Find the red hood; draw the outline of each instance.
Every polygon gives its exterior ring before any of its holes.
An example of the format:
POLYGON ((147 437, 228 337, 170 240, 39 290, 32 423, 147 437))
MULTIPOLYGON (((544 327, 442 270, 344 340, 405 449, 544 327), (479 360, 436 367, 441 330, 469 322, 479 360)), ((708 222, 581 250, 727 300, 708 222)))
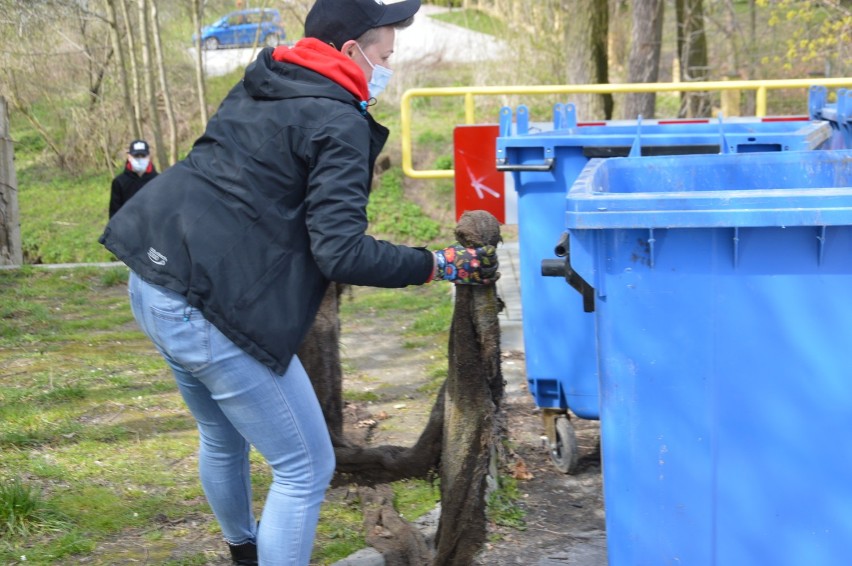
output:
POLYGON ((315 38, 303 38, 292 47, 284 46, 277 46, 272 53, 272 59, 276 61, 295 64, 312 70, 332 80, 363 101, 369 100, 369 93, 366 79, 360 67, 350 59, 329 45, 315 38))

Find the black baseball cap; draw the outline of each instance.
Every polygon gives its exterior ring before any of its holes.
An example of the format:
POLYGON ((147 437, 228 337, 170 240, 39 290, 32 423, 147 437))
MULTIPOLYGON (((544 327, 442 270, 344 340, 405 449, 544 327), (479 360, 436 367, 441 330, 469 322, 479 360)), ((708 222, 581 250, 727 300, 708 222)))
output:
POLYGON ((420 8, 421 0, 404 0, 386 3, 380 0, 316 0, 305 20, 305 37, 312 37, 331 44, 339 50, 346 41, 358 38, 370 29, 399 23, 413 16, 420 8))
POLYGON ((149 145, 146 141, 142 140, 135 140, 131 142, 128 151, 129 154, 135 156, 146 155, 150 154, 149 145))

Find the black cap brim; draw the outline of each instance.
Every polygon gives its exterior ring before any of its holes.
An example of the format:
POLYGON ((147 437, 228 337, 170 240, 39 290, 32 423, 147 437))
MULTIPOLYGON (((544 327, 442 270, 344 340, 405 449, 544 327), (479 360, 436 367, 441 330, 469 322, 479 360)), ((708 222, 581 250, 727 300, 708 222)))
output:
POLYGON ((392 2, 385 3, 385 12, 377 23, 376 27, 391 25, 401 22, 415 15, 421 6, 421 0, 403 0, 398 2, 392 2))
POLYGON ((396 25, 414 16, 421 6, 421 0, 406 0, 385 3, 377 0, 316 0, 305 20, 305 37, 312 37, 332 45, 339 50, 346 41, 357 39, 370 29, 379 27, 396 25))

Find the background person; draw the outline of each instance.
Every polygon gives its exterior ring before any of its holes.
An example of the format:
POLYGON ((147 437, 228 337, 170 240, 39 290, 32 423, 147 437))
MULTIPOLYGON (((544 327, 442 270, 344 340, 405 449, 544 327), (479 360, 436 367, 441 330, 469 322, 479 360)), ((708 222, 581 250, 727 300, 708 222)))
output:
POLYGON ((292 47, 265 48, 229 93, 186 158, 159 176, 112 219, 99 241, 130 267, 129 293, 134 316, 171 367, 181 393, 199 426, 199 468, 202 486, 236 563, 291 566, 309 564, 321 503, 335 467, 332 444, 319 403, 296 352, 309 329, 330 281, 381 287, 402 287, 444 278, 458 283, 488 283, 498 278, 495 248, 466 249, 457 245, 437 252, 379 241, 367 234, 367 206, 373 165, 389 134, 367 111, 390 76, 389 59, 394 50, 395 28, 410 24, 421 0, 383 4, 374 0, 317 0, 306 18, 305 38, 292 47), (249 448, 253 445, 271 466, 273 477, 259 526, 253 512, 249 460, 249 448))
POLYGON ((111 193, 109 207, 109 218, 113 217, 117 211, 147 183, 158 175, 150 158, 150 151, 149 144, 142 139, 131 142, 127 154, 124 170, 113 179, 111 186, 111 193))

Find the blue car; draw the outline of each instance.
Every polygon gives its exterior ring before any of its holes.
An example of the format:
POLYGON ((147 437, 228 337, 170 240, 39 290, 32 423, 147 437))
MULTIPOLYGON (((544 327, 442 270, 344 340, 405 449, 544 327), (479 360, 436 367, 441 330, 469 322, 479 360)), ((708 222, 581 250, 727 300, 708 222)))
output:
MULTIPOLYGON (((281 24, 280 12, 274 9, 247 9, 228 14, 209 26, 202 28, 201 35, 202 48, 206 50, 213 50, 226 46, 249 46, 254 45, 277 46, 286 36, 285 31, 281 24)), ((193 43, 197 43, 197 35, 193 35, 193 43)))

